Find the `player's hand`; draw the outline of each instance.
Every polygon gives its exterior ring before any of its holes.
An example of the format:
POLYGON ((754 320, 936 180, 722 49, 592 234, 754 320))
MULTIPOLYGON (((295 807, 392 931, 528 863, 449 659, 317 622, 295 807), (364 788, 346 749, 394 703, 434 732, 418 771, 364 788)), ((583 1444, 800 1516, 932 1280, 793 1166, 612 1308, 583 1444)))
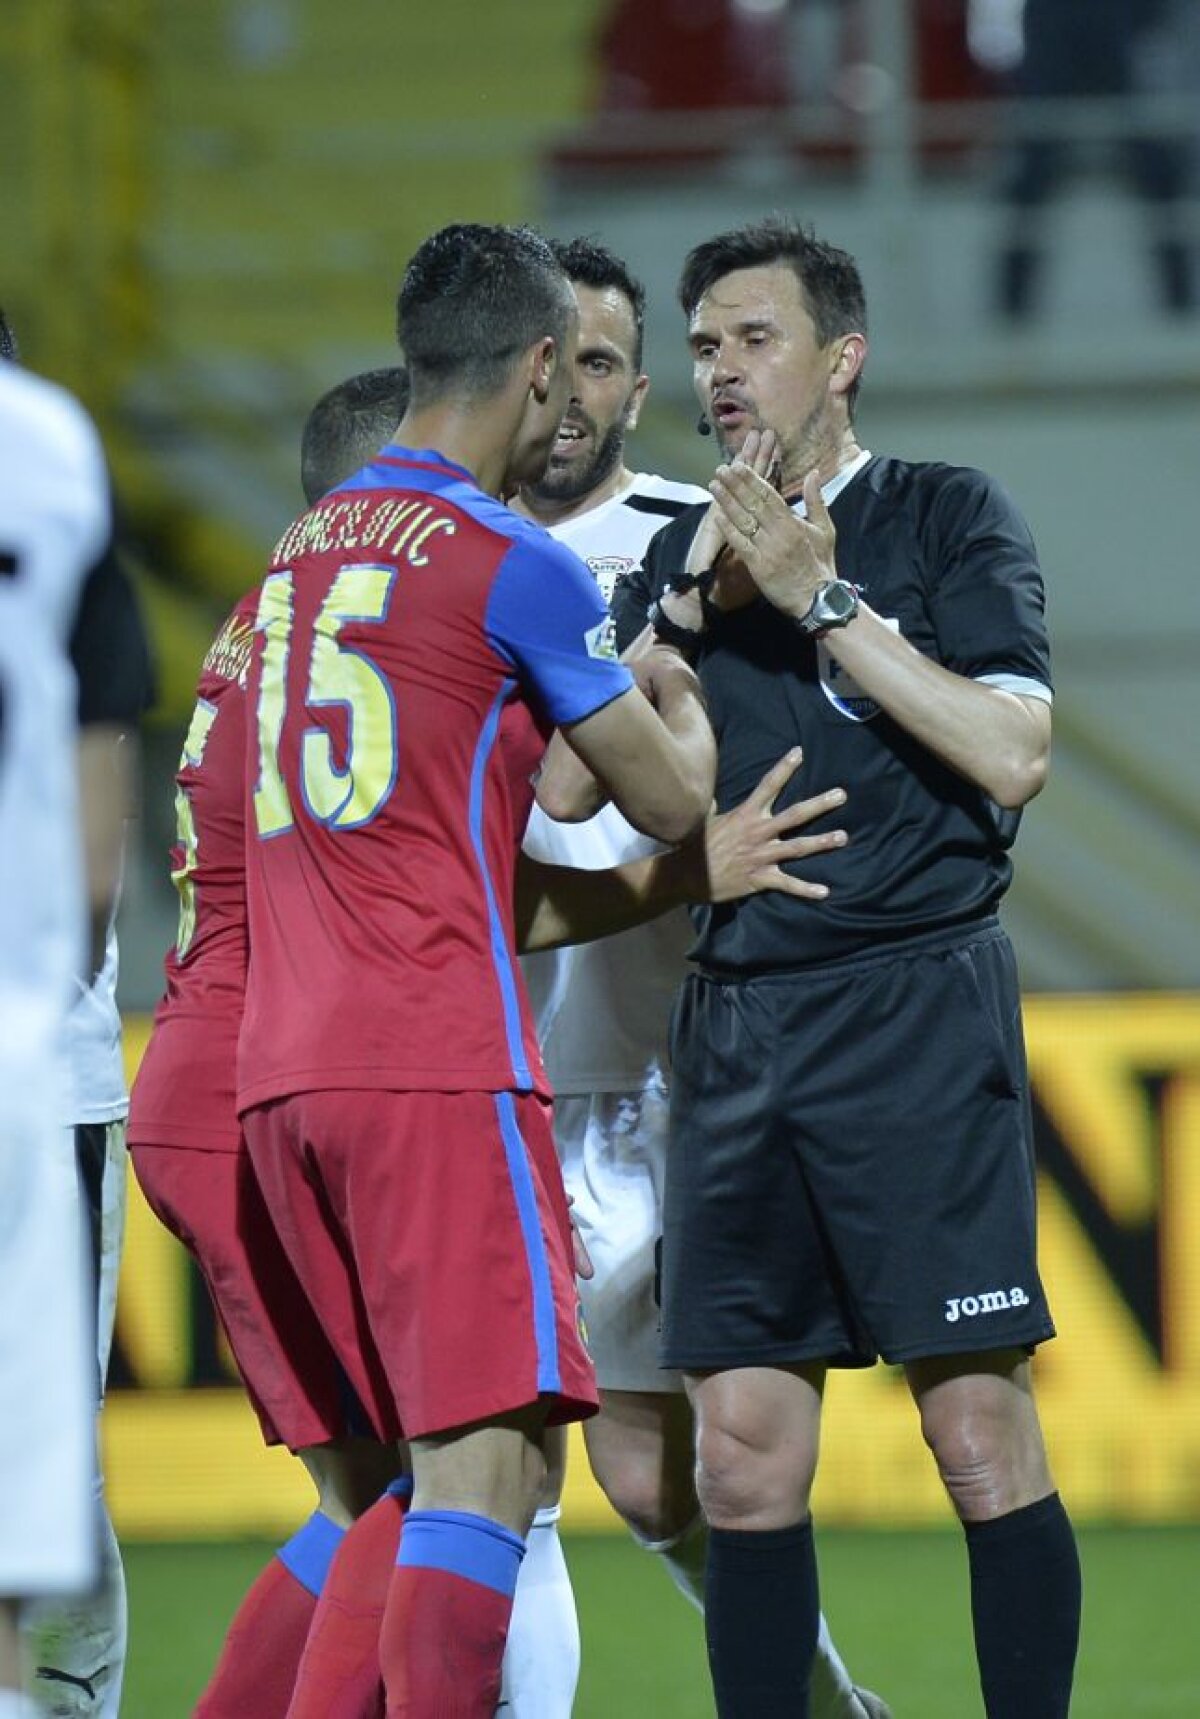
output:
POLYGON ((821 492, 817 470, 809 472, 802 487, 808 517, 798 518, 783 497, 761 475, 739 461, 719 468, 709 486, 729 550, 739 559, 757 589, 782 611, 796 618, 806 614, 819 587, 837 578, 835 552, 836 532, 821 492))
POLYGON ((638 655, 627 660, 627 665, 641 691, 659 713, 684 695, 702 698, 699 681, 693 669, 676 650, 667 645, 651 644, 638 655))
POLYGON ((574 1196, 567 1195, 567 1200, 571 1230, 575 1275, 585 1280, 590 1280, 594 1274, 594 1268, 584 1242, 574 1210, 574 1196))
POLYGON ((810 823, 833 812, 846 803, 846 791, 837 787, 774 812, 773 804, 802 761, 801 748, 793 748, 768 771, 748 797, 734 810, 710 817, 702 833, 706 889, 703 899, 719 903, 771 889, 814 901, 829 895, 828 886, 797 877, 782 869, 785 862, 803 860, 844 846, 849 838, 842 828, 806 835, 797 833, 810 823))

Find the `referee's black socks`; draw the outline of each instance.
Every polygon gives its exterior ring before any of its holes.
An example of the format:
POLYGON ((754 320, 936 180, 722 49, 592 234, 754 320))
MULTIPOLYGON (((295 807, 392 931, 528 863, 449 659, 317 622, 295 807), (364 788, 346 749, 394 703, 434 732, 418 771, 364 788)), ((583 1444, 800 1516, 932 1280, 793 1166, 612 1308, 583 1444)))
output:
POLYGON ((982 1690, 988 1719, 1067 1719, 1081 1618, 1081 1571, 1072 1527, 1057 1492, 1038 1502, 989 1521, 964 1524, 970 1568, 973 1623, 982 1690))
POLYGON ((807 1698, 819 1627, 818 1579, 811 1520, 784 1529, 757 1531, 710 1529, 705 1587, 705 1624, 710 1670, 719 1719, 780 1719, 807 1711, 807 1698))

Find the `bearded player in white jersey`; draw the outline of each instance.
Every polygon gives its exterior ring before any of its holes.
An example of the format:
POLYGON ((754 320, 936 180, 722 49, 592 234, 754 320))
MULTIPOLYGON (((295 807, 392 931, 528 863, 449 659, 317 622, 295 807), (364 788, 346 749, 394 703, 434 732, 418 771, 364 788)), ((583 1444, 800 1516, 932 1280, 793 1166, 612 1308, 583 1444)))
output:
MULTIPOLYGON (((693 1420, 680 1375, 659 1368, 656 1273, 667 1121, 667 1022, 692 935, 685 909, 677 909, 650 923, 599 941, 525 957, 524 968, 555 1100, 555 1128, 568 1194, 595 1273, 579 1287, 602 1408, 583 1428, 591 1466, 602 1489, 641 1545, 661 1556, 676 1586, 701 1610, 707 1535, 694 1488, 693 1420)), ((651 537, 682 509, 709 498, 702 488, 628 470, 624 460, 626 436, 635 428, 650 383, 641 365, 645 291, 615 254, 588 239, 554 247, 580 302, 575 388, 545 476, 514 503, 585 559, 607 600, 618 577, 638 564, 651 537)), ((524 846, 534 859, 591 870, 609 868, 654 849, 611 805, 584 823, 556 824, 534 807, 524 846)), ((888 1719, 889 1709, 878 1696, 854 1686, 823 1621, 810 1701, 814 1719, 888 1719)), ((551 1503, 538 1516, 547 1526, 557 1512, 551 1503)))

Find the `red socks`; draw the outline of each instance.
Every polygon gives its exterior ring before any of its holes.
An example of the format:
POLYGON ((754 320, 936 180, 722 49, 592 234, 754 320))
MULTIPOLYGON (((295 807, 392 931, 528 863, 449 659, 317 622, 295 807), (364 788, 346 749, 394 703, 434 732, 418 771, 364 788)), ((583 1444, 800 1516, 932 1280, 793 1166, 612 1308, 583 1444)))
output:
POLYGON ((501 1669, 515 1586, 525 1546, 519 1536, 498 1523, 466 1512, 411 1511, 405 1524, 396 1569, 388 1599, 381 1642, 381 1658, 387 1695, 386 1719, 493 1719, 501 1692, 501 1669))
POLYGON ((250 1713, 257 1719, 286 1719, 297 1670, 316 1604, 316 1597, 274 1556, 249 1590, 229 1629, 214 1674, 194 1710, 193 1719, 243 1719, 250 1713))
POLYGON ((383 1681, 389 1719, 493 1719, 500 1695, 502 1661, 524 1543, 515 1533, 488 1518, 455 1511, 418 1511, 404 1521, 404 1487, 389 1491, 345 1534, 318 1512, 267 1567, 248 1593, 231 1625, 216 1671, 194 1712, 194 1719, 383 1719, 383 1681))
POLYGON ((384 1712, 380 1664, 380 1635, 411 1483, 406 1481, 389 1490, 348 1529, 334 1558, 312 1620, 296 1679, 289 1719, 378 1719, 384 1712))

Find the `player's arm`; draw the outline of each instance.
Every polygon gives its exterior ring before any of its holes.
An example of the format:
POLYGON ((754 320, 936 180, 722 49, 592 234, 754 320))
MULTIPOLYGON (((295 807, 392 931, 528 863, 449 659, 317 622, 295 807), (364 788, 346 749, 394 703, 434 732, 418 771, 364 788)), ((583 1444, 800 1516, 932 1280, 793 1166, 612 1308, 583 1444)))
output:
MULTIPOLYGON (((611 792, 604 779, 595 772, 585 760, 585 752, 576 747, 567 730, 556 730, 549 743, 536 784, 537 801, 543 811, 558 822, 571 823, 590 818, 611 800, 611 792)), ((663 650, 649 627, 619 658, 631 671, 637 684, 652 704, 658 707, 660 692, 665 688, 669 696, 670 663, 664 661, 663 650)), ((696 739, 702 747, 707 745, 706 724, 696 730, 696 739)), ((696 764, 703 764, 703 755, 697 755, 696 764)))
MULTIPOLYGON (((582 720, 564 725, 561 731, 567 746, 636 829, 663 842, 681 842, 697 828, 711 807, 716 767, 716 747, 696 675, 676 652, 662 651, 641 656, 635 671, 638 684, 582 720)), ((548 815, 567 821, 580 816, 574 796, 578 773, 569 772, 567 792, 562 791, 561 751, 550 758, 537 783, 537 801, 548 815)))
MULTIPOLYGON (((660 678, 668 671, 663 666, 676 660, 676 654, 661 642, 644 620, 649 604, 662 583, 659 551, 666 547, 665 566, 670 564, 676 551, 671 548, 672 527, 666 527, 652 539, 640 564, 621 577, 613 594, 612 619, 617 638, 626 641, 620 657, 652 702, 658 703, 660 678)), ((606 782, 594 772, 562 732, 554 734, 547 752, 537 790, 539 805, 559 822, 573 822, 592 816, 610 797, 606 782)), ((698 594, 683 598, 667 598, 667 602, 683 606, 683 624, 701 626, 700 620, 692 621, 689 603, 699 608, 698 594)), ((697 732, 707 742, 707 724, 697 732)))
POLYGON ((80 729, 78 743, 78 766, 80 790, 80 810, 90 914, 90 974, 96 974, 104 962, 108 923, 119 888, 126 819, 135 815, 138 772, 138 744, 135 736, 111 724, 90 724, 80 729))
MULTIPOLYGON (((659 643, 646 621, 647 609, 661 587, 662 574, 655 555, 671 528, 666 526, 653 537, 640 563, 619 577, 612 596, 611 613, 615 634, 622 646, 620 660, 631 668, 659 643)), ((607 790, 560 733, 556 731, 548 748, 538 786, 538 803, 559 822, 576 822, 594 815, 608 800, 607 790)), ((691 621, 689 608, 686 624, 700 627, 700 620, 691 621)), ((688 599, 668 600, 686 603, 688 599)))
POLYGON ((773 803, 802 760, 798 747, 782 757, 741 805, 727 813, 710 815, 702 829, 677 848, 605 871, 548 865, 521 854, 516 883, 517 946, 524 952, 587 941, 645 922, 683 903, 727 901, 766 890, 776 890, 802 899, 819 900, 829 895, 828 887, 794 875, 783 866, 846 845, 846 832, 839 828, 812 834, 801 833, 815 820, 832 814, 847 801, 844 789, 833 789, 775 811, 773 803))
MULTIPOLYGON (((1026 696, 953 671, 925 657, 860 600, 855 618, 824 635, 825 648, 871 698, 914 737, 1003 808, 1018 809, 1035 796, 1046 782, 1050 750, 1050 707, 1048 698, 1026 696)), ((736 462, 719 470, 711 486, 726 538, 763 594, 795 623, 807 614, 820 587, 838 577, 834 551, 836 535, 814 471, 803 485, 807 516, 801 519, 757 473, 736 462)))
POLYGON ((86 581, 69 647, 78 682, 80 808, 91 917, 91 972, 96 972, 103 963, 108 921, 120 881, 125 821, 136 813, 139 754, 136 725, 151 698, 152 682, 149 649, 133 591, 111 544, 86 581))
POLYGON ((538 804, 547 815, 562 823, 581 822, 593 816, 608 802, 609 796, 605 786, 573 748, 561 730, 555 730, 550 739, 535 781, 535 796, 538 804))

